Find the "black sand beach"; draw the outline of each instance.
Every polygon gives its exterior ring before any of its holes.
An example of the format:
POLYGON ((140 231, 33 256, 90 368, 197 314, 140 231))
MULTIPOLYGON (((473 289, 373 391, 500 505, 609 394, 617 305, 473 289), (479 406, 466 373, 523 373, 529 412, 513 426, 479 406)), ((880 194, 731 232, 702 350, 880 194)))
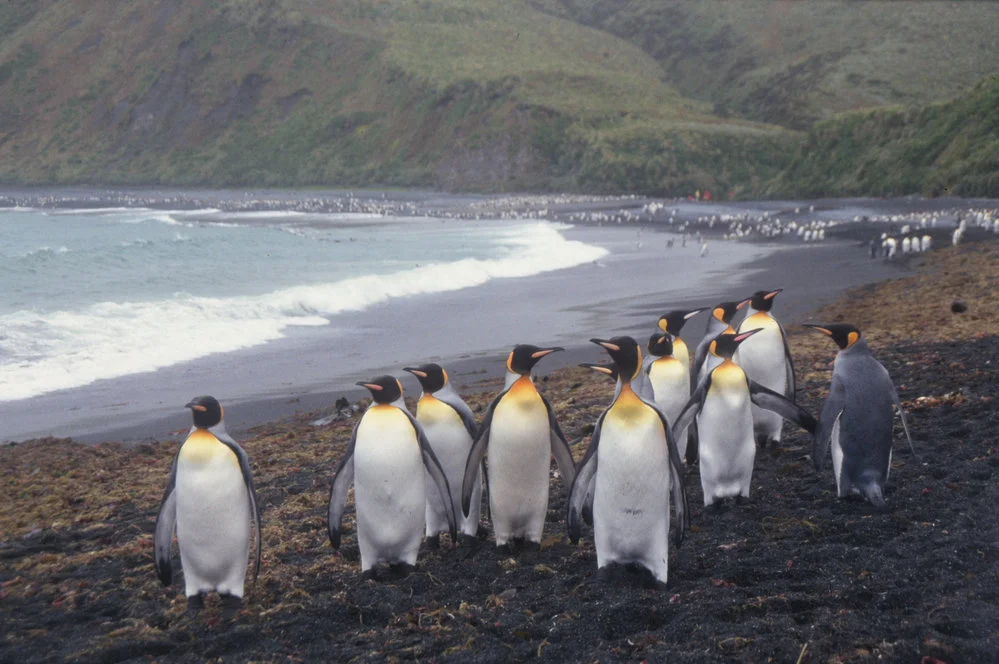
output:
MULTIPOLYGON (((810 439, 789 428, 780 449, 758 453, 750 505, 705 513, 696 468, 687 475, 693 525, 682 548, 671 550, 669 587, 664 591, 597 582, 591 531, 574 547, 565 539, 565 489, 555 477, 542 551, 511 556, 498 553, 484 531, 480 552, 463 562, 447 544, 438 552, 423 551, 415 573, 396 583, 361 580, 350 507, 342 552, 333 553, 325 536, 325 513, 333 464, 343 454, 354 418, 315 428, 310 421, 329 412, 329 407, 256 426, 239 436, 252 462, 265 519, 263 570, 236 619, 225 621, 214 603, 197 619, 187 618, 181 587, 162 588, 152 567, 152 527, 176 441, 84 444, 51 438, 0 448, 0 590, 0 662, 237 661, 567 661, 981 662, 997 660, 999 552, 995 387, 999 378, 995 288, 999 283, 999 244, 992 242, 943 249, 895 267, 870 260, 855 242, 794 248, 777 255, 788 260, 748 266, 755 270, 705 303, 747 295, 758 287, 784 286, 776 313, 786 321, 848 321, 862 327, 876 355, 890 371, 909 415, 919 459, 898 439, 884 513, 860 501, 836 499, 830 470, 816 476, 809 459, 810 439), (965 301, 967 312, 951 313, 952 300, 965 301)), ((585 451, 591 426, 611 397, 612 385, 584 370, 557 366, 601 358, 598 350, 565 342, 575 350, 545 359, 538 385, 551 401, 578 459, 585 451)), ((686 301, 657 302, 656 277, 647 276, 651 287, 642 297, 590 303, 583 326, 553 340, 648 330, 664 306, 684 306, 686 301), (602 330, 601 321, 630 321, 602 330)), ((835 349, 826 337, 790 327, 803 407, 817 414, 827 386, 835 349)), ((500 384, 494 354, 461 357, 452 370, 479 418, 500 384)), ((696 338, 704 322, 694 321, 687 333, 696 338)))

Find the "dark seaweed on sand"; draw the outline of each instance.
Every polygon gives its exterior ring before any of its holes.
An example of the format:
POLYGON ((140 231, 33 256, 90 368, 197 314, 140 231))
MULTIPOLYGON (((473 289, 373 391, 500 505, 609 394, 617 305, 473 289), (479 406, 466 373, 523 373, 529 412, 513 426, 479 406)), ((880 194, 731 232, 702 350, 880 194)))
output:
MULTIPOLYGON (((789 426, 780 450, 759 454, 750 505, 704 513, 696 473, 689 478, 692 527, 683 548, 671 552, 669 587, 664 591, 597 583, 591 536, 572 547, 565 539, 563 487, 555 479, 542 551, 501 556, 488 541, 471 560, 461 561, 450 547, 422 553, 416 574, 394 584, 361 580, 351 510, 345 516, 342 554, 332 552, 325 535, 325 512, 333 464, 343 454, 352 420, 317 429, 308 424, 318 413, 259 428, 243 443, 251 459, 265 518, 263 569, 237 619, 225 622, 213 600, 199 618, 187 618, 181 585, 160 587, 152 565, 152 527, 175 443, 83 446, 66 440, 40 440, 0 449, 0 662, 228 661, 403 660, 502 662, 518 660, 599 661, 631 660, 793 662, 994 661, 999 651, 999 437, 997 406, 999 248, 994 242, 938 251, 923 260, 914 275, 864 288, 810 317, 819 322, 849 321, 859 326, 894 379, 910 416, 921 462, 912 458, 898 439, 883 513, 860 501, 836 500, 830 470, 817 478, 807 456, 811 441, 789 426), (952 314, 949 304, 959 298, 968 311, 952 314)), ((611 386, 582 369, 559 370, 542 384, 580 458, 593 422, 610 398, 611 386)), ((818 413, 835 350, 826 338, 792 329, 791 340, 806 409, 818 413)), ((497 387, 468 395, 479 415, 497 387)))

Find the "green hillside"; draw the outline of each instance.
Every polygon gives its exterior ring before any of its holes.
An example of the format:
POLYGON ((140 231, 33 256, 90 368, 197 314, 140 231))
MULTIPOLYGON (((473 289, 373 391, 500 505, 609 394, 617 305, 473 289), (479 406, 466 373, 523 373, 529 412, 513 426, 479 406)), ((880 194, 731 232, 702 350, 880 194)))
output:
POLYGON ((759 192, 771 196, 791 195, 813 197, 832 195, 862 195, 881 196, 920 193, 932 196, 999 197, 999 76, 992 76, 955 100, 915 109, 882 109, 864 112, 851 112, 817 124, 802 142, 786 171, 759 192))
POLYGON ((951 98, 999 69, 999 41, 995 33, 999 20, 999 2, 901 2, 885 0, 814 1, 734 0, 628 0, 539 0, 539 5, 552 13, 610 32, 639 46, 663 66, 667 79, 683 95, 712 104, 716 112, 802 129, 842 111, 885 105, 916 106, 951 98))
POLYGON ((663 81, 661 66, 638 48, 611 35, 513 3, 496 0, 412 2, 273 0, 186 1, 133 4, 104 0, 81 4, 67 0, 14 0, 0 9, 0 179, 9 182, 52 182, 301 185, 393 185, 492 190, 586 187, 598 191, 655 191, 730 186, 775 174, 788 134, 779 128, 711 116, 709 107, 685 99, 663 81))
POLYGON ((998 40, 985 35, 999 16, 993 3, 952 2, 942 18, 907 3, 896 39, 883 3, 623 2, 488 0, 156 0, 128 3, 107 0, 8 0, 0 4, 0 183, 49 183, 299 186, 411 186, 450 190, 583 190, 596 193, 686 194, 697 188, 736 194, 762 191, 788 164, 812 119, 858 105, 923 102, 950 96, 995 66, 998 40), (850 80, 869 61, 854 62, 854 51, 884 55, 856 86, 850 80), (890 82, 892 94, 873 94, 875 74, 890 82), (855 13, 881 20, 860 31, 855 13), (962 42, 962 57, 941 45, 962 42), (752 24, 753 12, 764 12, 767 22, 752 24), (819 58, 822 68, 795 68, 819 58), (924 44, 932 33, 936 51, 924 44))

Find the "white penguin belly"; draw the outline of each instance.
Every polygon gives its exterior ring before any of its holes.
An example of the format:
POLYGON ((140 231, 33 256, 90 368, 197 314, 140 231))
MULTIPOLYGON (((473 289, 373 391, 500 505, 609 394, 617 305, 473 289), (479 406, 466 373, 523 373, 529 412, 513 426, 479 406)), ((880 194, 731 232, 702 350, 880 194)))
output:
MULTIPOLYGON (((653 388, 655 403, 660 410, 666 417, 668 422, 672 426, 690 397, 690 379, 689 372, 683 364, 673 359, 668 360, 657 360, 650 367, 649 377, 653 388)), ((673 430, 673 434, 681 457, 685 455, 687 444, 686 430, 682 431, 673 430)))
MULTIPOLYGON (((744 320, 739 329, 741 333, 762 327, 762 331, 744 341, 740 346, 733 359, 752 380, 780 394, 785 394, 787 387, 787 369, 783 338, 778 323, 769 315, 758 313, 744 320)), ((751 408, 755 431, 766 435, 771 440, 780 441, 783 425, 783 417, 773 412, 759 407, 754 404, 751 408)))
POLYGON ((705 504, 710 506, 716 499, 740 496, 748 498, 755 454, 755 444, 748 391, 744 388, 725 388, 713 385, 698 416, 699 447, 698 451, 701 480, 705 504))
MULTIPOLYGON (((470 449, 473 442, 457 413, 447 405, 438 401, 433 407, 433 411, 448 409, 431 417, 421 402, 418 416, 431 446, 443 469, 449 484, 454 512, 461 524, 461 532, 474 535, 477 531, 481 498, 481 481, 477 481, 472 496, 469 517, 463 517, 460 501, 464 470, 470 449)), ((436 485, 424 469, 427 495, 426 508, 426 532, 428 536, 449 531, 447 513, 436 485)))
POLYGON ((404 413, 393 406, 379 406, 367 412, 358 428, 354 454, 354 487, 358 538, 363 572, 380 562, 415 564, 420 542, 424 528, 426 492, 422 457, 413 427, 404 413))
POLYGON ((182 453, 178 460, 176 487, 176 528, 187 596, 212 590, 242 596, 248 557, 251 531, 249 498, 237 458, 233 452, 214 441, 220 448, 210 455, 196 455, 193 459, 182 453))
POLYGON ((490 493, 490 506, 497 545, 503 545, 510 539, 523 537, 536 542, 540 541, 548 503, 550 460, 551 456, 550 427, 546 408, 535 391, 536 399, 515 395, 506 397, 497 405, 491 422, 487 463, 490 493))
POLYGON ((659 581, 666 582, 668 545, 670 480, 669 461, 664 429, 658 418, 644 417, 627 425, 613 417, 613 410, 604 420, 598 452, 593 504, 594 536, 598 568, 613 563, 640 563, 652 572, 659 581))
POLYGON ((842 416, 842 410, 836 417, 832 429, 830 439, 830 444, 832 460, 838 495, 840 497, 844 497, 850 492, 851 488, 842 484, 842 470, 844 454, 840 441, 840 420, 842 416))

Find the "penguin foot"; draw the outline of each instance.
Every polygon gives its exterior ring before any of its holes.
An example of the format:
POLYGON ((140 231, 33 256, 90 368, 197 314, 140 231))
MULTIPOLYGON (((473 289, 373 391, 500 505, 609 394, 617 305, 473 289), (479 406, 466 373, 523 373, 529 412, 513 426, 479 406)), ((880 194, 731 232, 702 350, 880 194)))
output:
POLYGON ((758 434, 756 437, 756 441, 759 448, 763 450, 767 449, 768 445, 770 441, 769 437, 765 434, 758 434))
POLYGON ((526 552, 535 553, 540 552, 541 548, 541 543, 527 540, 521 540, 519 547, 521 551, 526 552))
POLYGON ((737 506, 741 506, 749 504, 749 498, 744 496, 740 495, 735 496, 734 501, 737 506))
POLYGON ((724 498, 716 498, 709 506, 713 514, 720 514, 722 510, 724 503, 724 498))
POLYGON ((377 581, 375 570, 376 569, 372 568, 362 572, 362 579, 366 581, 377 581))
POLYGON ((412 574, 416 569, 415 565, 403 562, 404 563, 394 563, 389 565, 386 580, 400 580, 412 574))
POLYGON ((658 580, 650 570, 639 563, 631 563, 623 564, 614 562, 598 569, 597 574, 597 580, 602 583, 610 583, 620 585, 636 585, 643 588, 661 590, 666 589, 666 584, 658 580))
POLYGON ((440 549, 440 543, 439 534, 434 534, 426 537, 426 545, 427 549, 431 551, 436 551, 440 549))
POLYGON ((479 545, 477 537, 473 535, 461 534, 458 548, 458 559, 463 561, 469 559, 477 552, 479 545))
POLYGON ((187 615, 191 617, 197 616, 204 607, 205 599, 205 593, 197 593, 199 594, 187 597, 187 615))
POLYGON ((230 620, 241 610, 243 603, 242 598, 228 593, 220 593, 222 612, 223 619, 230 620))

